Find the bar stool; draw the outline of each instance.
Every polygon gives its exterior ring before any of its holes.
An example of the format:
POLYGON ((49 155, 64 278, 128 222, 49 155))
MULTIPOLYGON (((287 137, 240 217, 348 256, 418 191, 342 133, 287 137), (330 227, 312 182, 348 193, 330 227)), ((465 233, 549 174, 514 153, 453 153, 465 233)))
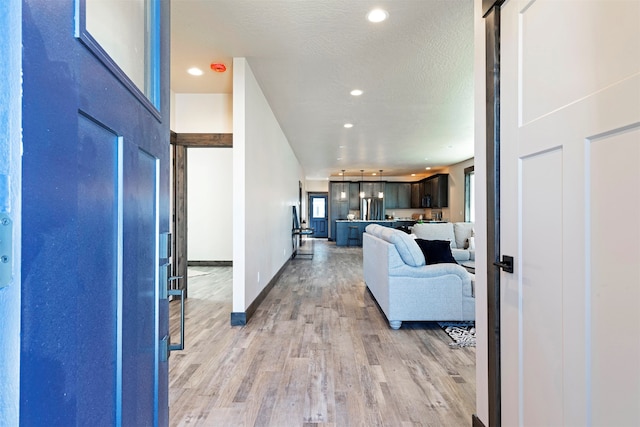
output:
POLYGON ((350 225, 352 226, 348 226, 348 231, 347 246, 351 246, 353 241, 354 243, 355 241, 355 246, 360 246, 359 227, 356 225, 350 225))

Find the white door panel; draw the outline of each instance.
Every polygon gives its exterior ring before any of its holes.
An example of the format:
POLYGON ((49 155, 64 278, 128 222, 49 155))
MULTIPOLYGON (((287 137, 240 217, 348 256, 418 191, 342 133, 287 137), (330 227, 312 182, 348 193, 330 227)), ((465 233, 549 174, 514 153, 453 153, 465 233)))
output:
POLYGON ((640 6, 638 0, 537 0, 528 2, 520 2, 519 29, 522 93, 522 121, 526 123, 564 107, 633 75, 640 69, 640 38, 629 36, 638 30, 637 25, 640 6))
POLYGON ((640 164, 640 1, 581 1, 539 0, 531 2, 509 0, 501 8, 501 252, 516 257, 515 274, 501 273, 501 321, 502 425, 547 426, 623 426, 640 425, 640 307, 640 164))
POLYGON ((640 124, 631 129, 625 129, 588 141, 586 172, 590 184, 588 189, 589 205, 588 234, 591 240, 587 243, 588 279, 590 310, 590 322, 587 326, 588 334, 591 338, 591 362, 589 368, 592 386, 592 416, 594 425, 640 425, 640 329, 640 183, 640 124))
POLYGON ((527 367, 523 372, 519 390, 525 403, 523 417, 526 425, 551 426, 556 419, 561 419, 563 398, 562 357, 563 344, 562 317, 563 287, 562 190, 562 150, 556 149, 523 158, 520 163, 521 188, 528 190, 523 192, 519 210, 521 229, 520 275, 521 281, 519 292, 521 336, 521 365, 527 367), (546 407, 545 411, 537 411, 538 407, 546 407))

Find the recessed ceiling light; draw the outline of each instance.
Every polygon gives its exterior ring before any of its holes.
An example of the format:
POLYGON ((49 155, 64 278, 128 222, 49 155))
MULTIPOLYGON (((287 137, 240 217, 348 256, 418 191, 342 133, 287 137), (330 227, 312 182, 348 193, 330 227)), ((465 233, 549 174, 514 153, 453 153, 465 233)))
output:
POLYGON ((367 14, 367 18, 370 22, 377 23, 381 22, 387 19, 389 15, 387 14, 389 13, 382 9, 373 9, 367 14))
POLYGON ((372 176, 378 175, 374 172, 373 171, 372 176))
POLYGON ((363 91, 359 89, 355 89, 351 91, 350 94, 354 96, 359 96, 363 94, 363 91))
POLYGON ((344 127, 347 128, 352 128, 353 126, 353 124, 349 123, 344 124, 344 127))
POLYGON ((200 69, 196 67, 192 67, 187 70, 187 72, 191 75, 195 76, 199 76, 203 75, 203 71, 200 69))
POLYGON ((413 177, 414 177, 417 175, 414 173, 410 175, 413 177))
POLYGON ((428 170, 431 170, 431 167, 427 167, 424 169, 428 170))

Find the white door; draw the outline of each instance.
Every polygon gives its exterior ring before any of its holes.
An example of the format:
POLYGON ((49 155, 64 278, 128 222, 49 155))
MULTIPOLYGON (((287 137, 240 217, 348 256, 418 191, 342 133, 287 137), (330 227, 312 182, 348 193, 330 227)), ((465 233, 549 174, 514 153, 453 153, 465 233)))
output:
POLYGON ((536 0, 532 1, 508 0, 501 8, 501 253, 515 256, 515 274, 501 273, 501 324, 502 426, 640 426, 640 0, 536 0))

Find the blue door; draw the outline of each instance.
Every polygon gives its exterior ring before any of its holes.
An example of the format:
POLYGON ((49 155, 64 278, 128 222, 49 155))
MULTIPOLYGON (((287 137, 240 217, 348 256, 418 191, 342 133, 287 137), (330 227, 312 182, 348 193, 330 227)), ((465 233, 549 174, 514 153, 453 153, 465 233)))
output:
POLYGON ((314 237, 328 238, 328 213, 327 194, 309 194, 309 220, 310 222, 309 227, 314 229, 314 237))
POLYGON ((148 426, 168 424, 168 369, 166 355, 168 327, 168 303, 162 267, 168 258, 162 235, 168 231, 169 182, 168 25, 168 0, 132 0, 125 2, 97 2, 93 0, 23 0, 23 95, 22 256, 20 372, 20 422, 24 425, 79 426, 148 426))

